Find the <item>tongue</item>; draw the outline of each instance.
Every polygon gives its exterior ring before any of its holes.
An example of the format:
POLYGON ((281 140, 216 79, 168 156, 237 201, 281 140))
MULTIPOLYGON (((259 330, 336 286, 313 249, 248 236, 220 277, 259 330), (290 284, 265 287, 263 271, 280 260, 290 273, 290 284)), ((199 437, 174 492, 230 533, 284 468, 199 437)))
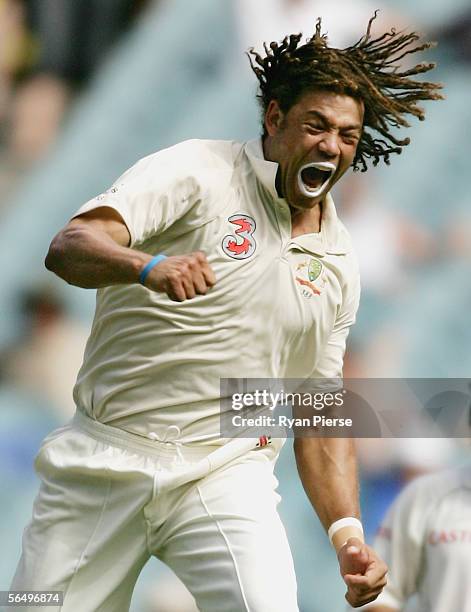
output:
POLYGON ((322 185, 327 178, 328 177, 328 173, 317 168, 313 167, 309 167, 302 170, 301 177, 304 183, 310 188, 317 188, 322 185))

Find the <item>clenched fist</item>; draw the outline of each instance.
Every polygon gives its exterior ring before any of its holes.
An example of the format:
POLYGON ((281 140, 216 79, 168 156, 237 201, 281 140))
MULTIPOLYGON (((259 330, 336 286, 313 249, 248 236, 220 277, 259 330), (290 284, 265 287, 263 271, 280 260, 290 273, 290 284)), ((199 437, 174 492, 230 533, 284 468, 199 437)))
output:
POLYGON ((339 550, 338 557, 341 574, 348 588, 346 598, 349 604, 353 607, 359 607, 376 599, 386 584, 386 580, 387 566, 378 556, 373 549, 362 542, 357 538, 349 538, 346 544, 339 550))
POLYGON ((171 300, 180 302, 193 298, 197 295, 204 295, 215 284, 216 280, 214 273, 208 263, 205 254, 201 251, 197 251, 192 253, 178 256, 169 256, 151 269, 144 282, 144 286, 154 291, 166 293, 171 300))

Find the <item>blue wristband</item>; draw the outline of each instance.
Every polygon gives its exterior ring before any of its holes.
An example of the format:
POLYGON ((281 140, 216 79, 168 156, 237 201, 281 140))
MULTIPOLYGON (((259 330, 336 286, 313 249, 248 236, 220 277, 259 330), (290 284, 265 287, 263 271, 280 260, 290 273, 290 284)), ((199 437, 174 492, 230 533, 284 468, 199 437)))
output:
POLYGON ((145 266, 142 270, 139 275, 139 281, 143 286, 149 273, 156 265, 168 257, 162 254, 158 254, 151 259, 145 266))

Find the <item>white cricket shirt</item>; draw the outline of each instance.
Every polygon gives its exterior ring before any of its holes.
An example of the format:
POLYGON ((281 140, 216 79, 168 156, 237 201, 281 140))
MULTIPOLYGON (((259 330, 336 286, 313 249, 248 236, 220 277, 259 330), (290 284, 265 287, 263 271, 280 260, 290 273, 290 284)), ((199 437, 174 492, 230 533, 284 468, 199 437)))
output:
POLYGON ((421 477, 410 483, 394 502, 379 530, 373 546, 389 567, 388 583, 385 589, 375 602, 360 609, 364 609, 381 604, 395 610, 402 610, 409 597, 417 593, 420 612, 471 612, 471 462, 459 468, 421 477))
POLYGON ((76 405, 94 419, 144 436, 174 424, 179 427, 183 443, 219 443, 219 378, 248 377, 278 378, 341 377, 344 350, 349 327, 354 321, 359 299, 358 267, 347 231, 338 219, 331 196, 326 197, 320 233, 291 238, 290 210, 285 200, 279 198, 274 183, 279 164, 264 160, 260 139, 246 144, 226 141, 190 140, 144 158, 124 174, 111 189, 82 206, 76 215, 104 205, 118 211, 129 229, 132 247, 151 254, 164 253, 169 256, 204 250, 218 283, 205 295, 179 304, 138 284, 118 285, 98 289, 95 318, 74 392, 76 405))

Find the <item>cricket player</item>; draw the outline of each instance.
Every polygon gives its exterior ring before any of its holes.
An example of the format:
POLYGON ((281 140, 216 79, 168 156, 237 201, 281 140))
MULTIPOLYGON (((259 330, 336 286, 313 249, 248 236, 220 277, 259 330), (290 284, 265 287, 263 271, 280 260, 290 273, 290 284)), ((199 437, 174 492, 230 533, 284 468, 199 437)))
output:
POLYGON ((415 594, 418 598, 418 612, 471 612, 471 462, 463 466, 420 477, 409 484, 394 502, 378 532, 374 545, 389 565, 388 584, 375 602, 364 608, 371 612, 399 612, 404 610, 409 599, 415 594))
MULTIPOLYGON (((373 40, 370 30, 352 47, 341 50, 329 47, 318 20, 314 36, 301 45, 301 35, 292 35, 266 48, 265 58, 251 51, 263 112, 263 136, 248 143, 191 140, 148 156, 124 173, 108 191, 82 206, 51 244, 45 266, 72 285, 98 289, 94 322, 74 391, 77 412, 72 422, 46 438, 35 461, 42 483, 23 542, 23 553, 11 588, 64 592, 63 611, 127 611, 135 582, 144 564, 153 554, 171 567, 189 589, 203 612, 296 612, 296 579, 285 533, 277 512, 278 497, 273 468, 283 440, 223 439, 220 430, 220 378, 341 378, 346 339, 359 303, 359 274, 349 235, 338 218, 330 191, 351 166, 366 170, 368 159, 386 162, 408 142, 393 135, 389 128, 407 125, 406 115, 424 118, 417 101, 438 98, 437 85, 411 79, 433 66, 422 64, 402 72, 393 60, 430 46, 416 43, 417 35, 389 32, 373 40)), ((385 584, 386 565, 364 541, 358 499, 355 451, 350 438, 296 438, 294 448, 301 481, 337 553, 349 604, 359 606, 375 599, 385 584)))

